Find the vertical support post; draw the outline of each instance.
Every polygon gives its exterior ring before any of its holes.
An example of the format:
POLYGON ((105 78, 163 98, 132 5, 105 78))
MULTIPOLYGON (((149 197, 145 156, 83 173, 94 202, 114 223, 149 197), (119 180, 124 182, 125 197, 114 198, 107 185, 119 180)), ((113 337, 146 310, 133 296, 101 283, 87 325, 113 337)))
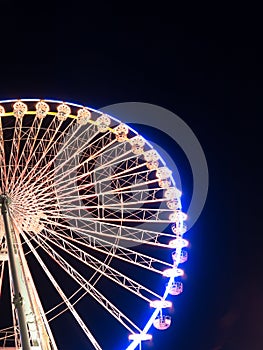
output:
POLYGON ((17 314, 19 326, 22 350, 31 350, 28 330, 23 308, 23 296, 21 295, 18 276, 17 273, 15 254, 14 236, 12 227, 10 219, 8 204, 8 198, 5 194, 0 196, 1 211, 3 218, 6 236, 6 240, 8 251, 9 262, 10 266, 10 270, 13 286, 13 301, 17 314))

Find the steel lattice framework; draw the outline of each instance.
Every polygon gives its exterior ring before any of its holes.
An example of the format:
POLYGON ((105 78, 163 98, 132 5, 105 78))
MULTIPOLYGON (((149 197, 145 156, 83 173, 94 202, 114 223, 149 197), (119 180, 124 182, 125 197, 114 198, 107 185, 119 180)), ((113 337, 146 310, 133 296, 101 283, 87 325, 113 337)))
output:
MULTIPOLYGON (((141 346, 141 341, 151 339, 148 331, 152 325, 161 331, 171 325, 171 317, 162 310, 171 306, 171 302, 166 299, 168 295, 179 295, 183 289, 181 278, 183 270, 177 266, 187 260, 187 242, 184 238, 186 216, 181 210, 181 193, 176 187, 172 174, 159 155, 146 140, 132 129, 114 118, 95 110, 74 104, 50 100, 25 99, 0 102, 0 189, 2 212, 0 224, 0 294, 4 285, 5 276, 9 275, 10 290, 13 300, 11 309, 13 324, 5 326, 0 332, 0 348, 21 348, 27 341, 29 350, 57 350, 55 333, 51 322, 66 312, 70 312, 95 349, 105 348, 101 335, 90 329, 86 317, 78 310, 78 304, 87 298, 97 304, 127 330, 130 341, 126 348, 131 350, 141 346), (43 305, 40 288, 32 275, 32 264, 38 264, 61 300, 54 305, 43 305), (127 301, 132 296, 134 301, 154 308, 146 320, 134 315, 128 307, 125 311, 112 297, 115 289, 124 290, 127 301), (58 272, 68 276, 74 288, 69 288, 58 280, 58 272), (104 283, 110 283, 111 293, 105 293, 104 283), (23 339, 23 323, 27 334, 23 339), (17 301, 17 290, 22 302, 17 301), (168 283, 163 287, 165 279, 168 283)), ((0 325, 4 325, 5 318, 1 312, 0 325)))

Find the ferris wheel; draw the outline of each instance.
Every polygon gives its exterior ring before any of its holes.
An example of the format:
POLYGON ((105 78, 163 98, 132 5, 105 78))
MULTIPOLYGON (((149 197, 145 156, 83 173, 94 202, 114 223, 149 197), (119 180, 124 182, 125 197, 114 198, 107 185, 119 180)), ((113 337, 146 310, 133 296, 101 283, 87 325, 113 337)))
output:
POLYGON ((0 101, 0 204, 1 208, 0 223, 0 307, 4 308, 0 313, 0 349, 47 350, 65 349, 56 333, 61 319, 68 313, 76 326, 86 337, 87 349, 125 349, 129 350, 140 349, 142 342, 153 339, 149 332, 155 327, 157 331, 166 330, 171 324, 170 310, 173 298, 183 292, 182 278, 184 271, 178 266, 186 261, 188 241, 184 238, 186 217, 181 208, 181 192, 176 187, 172 174, 160 156, 145 139, 132 129, 115 118, 90 108, 62 101, 31 99, 0 101), (7 285, 11 296, 5 302, 4 291, 7 285), (111 345, 107 347, 106 333, 110 333, 111 345), (120 335, 125 337, 119 342, 120 335))

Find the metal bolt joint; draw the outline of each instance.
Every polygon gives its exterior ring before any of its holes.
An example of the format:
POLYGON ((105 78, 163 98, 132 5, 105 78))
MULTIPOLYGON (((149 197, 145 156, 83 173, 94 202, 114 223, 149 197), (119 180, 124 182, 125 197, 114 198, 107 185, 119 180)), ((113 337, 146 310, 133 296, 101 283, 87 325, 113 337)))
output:
POLYGON ((23 299, 21 295, 20 294, 15 296, 14 295, 13 302, 13 303, 15 306, 16 307, 23 304, 23 299))

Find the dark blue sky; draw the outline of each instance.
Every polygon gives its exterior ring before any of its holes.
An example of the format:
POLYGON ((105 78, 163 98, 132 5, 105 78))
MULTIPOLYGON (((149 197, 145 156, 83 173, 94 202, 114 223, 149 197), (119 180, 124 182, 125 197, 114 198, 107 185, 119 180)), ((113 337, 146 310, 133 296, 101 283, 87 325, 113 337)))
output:
MULTIPOLYGON (((189 350, 259 350, 263 348, 263 333, 260 327, 263 323, 262 240, 261 215, 262 201, 260 172, 262 156, 261 130, 262 62, 260 34, 261 28, 256 14, 258 10, 249 8, 205 8, 195 7, 174 9, 167 4, 157 6, 128 3, 122 8, 101 2, 85 9, 79 4, 72 3, 70 8, 53 4, 47 5, 41 9, 24 4, 14 10, 11 4, 3 3, 1 41, 1 68, 0 99, 24 97, 50 97, 84 104, 98 109, 103 106, 119 102, 136 101, 152 103, 168 109, 180 116, 193 130, 203 147, 209 167, 210 185, 207 203, 199 220, 189 233, 191 244, 189 261, 186 266, 188 278, 185 283, 185 292, 178 300, 172 328, 156 337, 154 343, 144 349, 189 350)), ((185 188, 191 188, 191 177, 186 169, 181 169, 185 174, 185 188)), ((151 130, 142 130, 151 141, 151 130)), ((72 346, 64 350, 78 349, 72 346)))

